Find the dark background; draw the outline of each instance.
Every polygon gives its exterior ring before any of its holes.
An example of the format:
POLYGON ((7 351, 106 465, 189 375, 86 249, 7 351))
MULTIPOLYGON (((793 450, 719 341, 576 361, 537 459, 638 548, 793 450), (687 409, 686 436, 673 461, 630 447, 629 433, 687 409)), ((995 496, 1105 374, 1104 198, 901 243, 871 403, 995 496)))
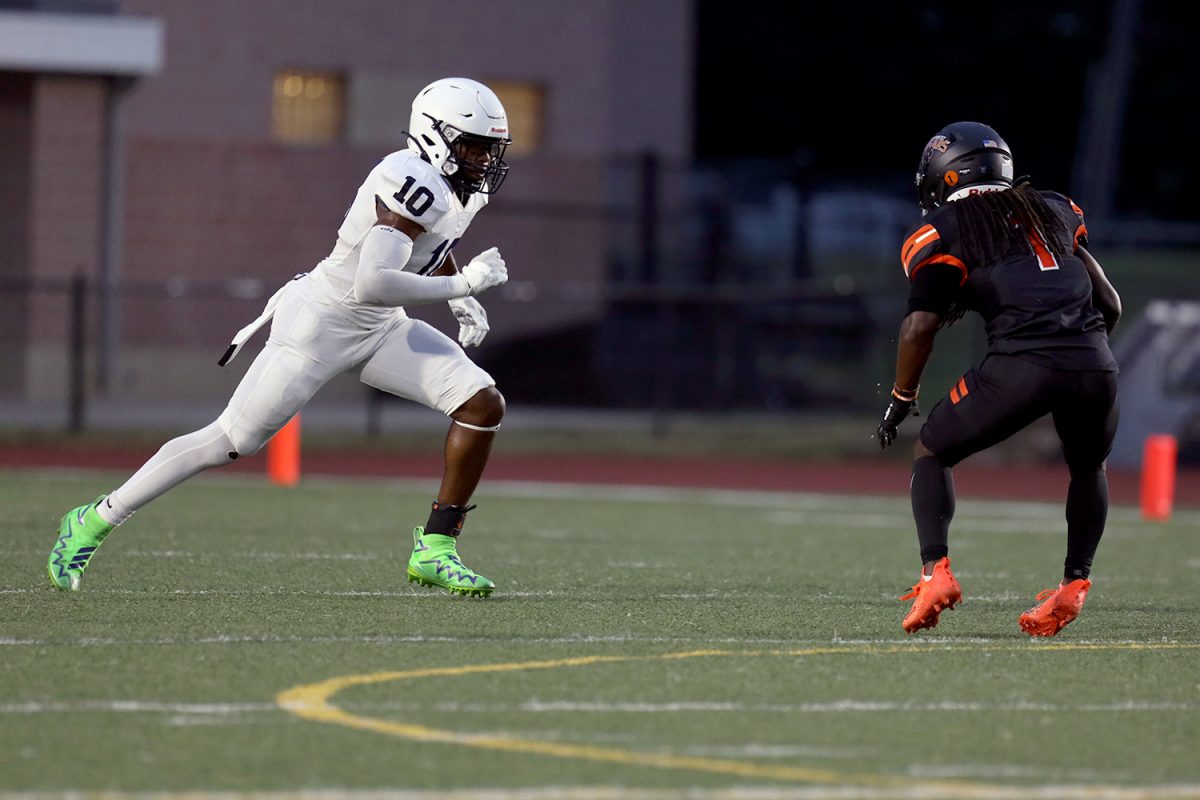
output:
MULTIPOLYGON (((1015 2, 988 4, 847 3, 794 5, 787 18, 799 15, 797 23, 784 23, 778 3, 746 0, 734 4, 700 0, 696 81, 698 121, 694 148, 702 164, 744 157, 793 157, 811 182, 909 186, 924 143, 943 126, 957 120, 976 120, 994 126, 1012 148, 1018 174, 1029 174, 1037 185, 1077 193, 1073 161, 1087 121, 1088 73, 1097 69, 1109 46, 1114 4, 1103 2, 1015 2)), ((1130 84, 1122 114, 1112 212, 1120 216, 1180 220, 1200 219, 1200 160, 1190 154, 1200 135, 1200 60, 1191 26, 1182 24, 1180 7, 1166 2, 1123 2, 1133 17, 1130 84)))

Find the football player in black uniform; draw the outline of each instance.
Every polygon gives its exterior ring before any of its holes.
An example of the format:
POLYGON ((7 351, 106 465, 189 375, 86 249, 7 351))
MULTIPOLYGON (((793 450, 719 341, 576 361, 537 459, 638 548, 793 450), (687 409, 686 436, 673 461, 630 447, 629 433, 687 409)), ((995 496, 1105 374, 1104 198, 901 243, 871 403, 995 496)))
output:
POLYGON ((1109 501, 1105 465, 1118 422, 1117 367, 1107 340, 1120 314, 1120 299, 1087 247, 1087 231, 1080 208, 1065 196, 1015 180, 1010 149, 992 128, 975 122, 957 122, 944 128, 926 144, 915 180, 924 219, 906 236, 900 256, 910 284, 908 312, 899 329, 895 383, 876 436, 884 449, 894 441, 899 423, 916 412, 919 383, 939 329, 958 320, 967 311, 979 312, 986 324, 988 351, 984 359, 962 376, 929 413, 914 450, 911 497, 923 564, 922 575, 905 599, 915 600, 902 623, 906 633, 935 626, 942 610, 953 608, 963 596, 948 559, 948 530, 955 508, 952 468, 965 458, 998 443, 1050 413, 1071 475, 1066 501, 1067 543, 1064 576, 1058 587, 1037 595, 1042 602, 1020 616, 1020 628, 1031 636, 1053 636, 1080 613, 1090 585, 1090 567, 1105 525, 1109 501))

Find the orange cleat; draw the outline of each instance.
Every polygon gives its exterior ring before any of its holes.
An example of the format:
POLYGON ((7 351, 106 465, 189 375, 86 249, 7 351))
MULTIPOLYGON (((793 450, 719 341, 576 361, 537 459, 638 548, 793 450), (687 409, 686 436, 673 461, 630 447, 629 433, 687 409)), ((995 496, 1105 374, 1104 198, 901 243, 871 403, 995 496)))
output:
POLYGON ((902 622, 903 629, 909 634, 924 628, 931 628, 937 625, 941 611, 952 608, 962 600, 962 591, 950 568, 950 561, 947 556, 936 562, 931 576, 927 580, 923 574, 909 593, 899 599, 904 600, 915 598, 912 606, 902 622))
POLYGON ((1092 581, 1086 579, 1077 579, 1069 583, 1061 584, 1056 588, 1044 590, 1036 596, 1036 600, 1045 601, 1022 614, 1019 619, 1020 628, 1030 636, 1041 637, 1054 636, 1078 616, 1082 609, 1092 581))

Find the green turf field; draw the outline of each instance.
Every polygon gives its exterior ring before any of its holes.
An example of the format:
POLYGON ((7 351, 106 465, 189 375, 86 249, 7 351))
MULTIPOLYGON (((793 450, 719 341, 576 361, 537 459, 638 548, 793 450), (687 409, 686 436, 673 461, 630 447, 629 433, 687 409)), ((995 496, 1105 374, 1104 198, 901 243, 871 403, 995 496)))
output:
POLYGON ((448 597, 404 582, 409 529, 423 518, 431 487, 372 480, 308 480, 297 490, 271 488, 254 476, 202 476, 145 508, 103 545, 77 596, 51 590, 44 569, 58 515, 118 482, 118 475, 0 472, 0 798, 106 791, 113 797, 262 792, 271 797, 550 798, 1200 797, 1200 511, 1180 511, 1169 524, 1142 524, 1133 508, 1114 508, 1085 613, 1056 639, 1031 642, 1015 625, 1036 592, 1057 582, 1064 544, 1061 508, 1050 505, 961 501, 951 555, 967 601, 935 630, 905 638, 899 625, 917 566, 911 517, 903 499, 484 484, 461 547, 465 560, 498 583, 498 593, 486 601, 448 597))

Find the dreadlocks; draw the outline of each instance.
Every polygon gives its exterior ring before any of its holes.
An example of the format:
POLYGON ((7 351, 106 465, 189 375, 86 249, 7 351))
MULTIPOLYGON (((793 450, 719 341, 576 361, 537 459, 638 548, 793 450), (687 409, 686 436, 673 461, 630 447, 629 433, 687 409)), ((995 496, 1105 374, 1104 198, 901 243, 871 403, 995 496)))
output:
MULTIPOLYGON (((966 258, 976 263, 999 261, 1011 255, 1029 253, 1031 235, 1038 237, 1055 256, 1061 258, 1069 254, 1066 242, 1067 232, 1065 226, 1049 207, 1039 192, 1026 182, 1013 189, 994 192, 984 192, 966 197, 951 204, 955 211, 966 258)), ((943 315, 939 327, 951 326, 965 315, 967 308, 956 299, 943 315)))
POLYGON ((979 193, 952 203, 955 210, 966 257, 978 263, 999 260, 1017 253, 1024 254, 1029 252, 1029 237, 1036 236, 1056 256, 1062 258, 1069 254, 1066 228, 1036 189, 1028 183, 1011 190, 979 193))

